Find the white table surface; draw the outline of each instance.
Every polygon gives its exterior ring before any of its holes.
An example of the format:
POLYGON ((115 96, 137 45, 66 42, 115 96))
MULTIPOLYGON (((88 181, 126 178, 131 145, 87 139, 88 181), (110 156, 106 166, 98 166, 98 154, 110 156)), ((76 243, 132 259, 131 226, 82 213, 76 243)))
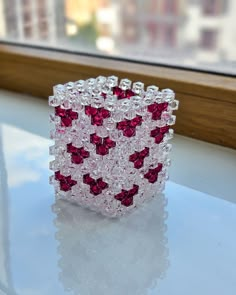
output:
POLYGON ((49 130, 47 101, 7 92, 0 90, 0 279, 0 294, 37 295, 61 295, 65 294, 84 295, 199 295, 236 295, 236 151, 180 136, 176 136, 173 142, 172 166, 165 193, 132 214, 119 220, 111 220, 81 208, 62 201, 54 202, 53 189, 48 183, 48 162, 49 130))

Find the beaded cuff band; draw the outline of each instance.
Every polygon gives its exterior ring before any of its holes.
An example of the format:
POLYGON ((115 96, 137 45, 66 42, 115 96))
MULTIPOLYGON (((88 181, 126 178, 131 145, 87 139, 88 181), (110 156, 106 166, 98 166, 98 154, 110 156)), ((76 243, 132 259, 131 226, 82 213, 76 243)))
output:
POLYGON ((119 82, 117 77, 113 76, 107 77, 100 76, 95 79, 81 80, 74 83, 70 82, 64 85, 56 85, 53 90, 53 96, 49 96, 49 105, 55 108, 54 112, 49 116, 54 127, 51 131, 51 139, 55 140, 55 144, 50 147, 50 154, 55 156, 55 160, 50 163, 50 169, 55 172, 50 178, 50 182, 55 186, 56 197, 66 199, 111 217, 120 216, 139 206, 158 192, 163 191, 167 174, 167 168, 170 164, 169 153, 172 145, 167 142, 173 137, 173 130, 169 127, 175 123, 175 116, 171 113, 179 107, 173 91, 169 89, 160 90, 155 86, 148 86, 145 90, 143 82, 132 83, 129 79, 123 79, 119 82))

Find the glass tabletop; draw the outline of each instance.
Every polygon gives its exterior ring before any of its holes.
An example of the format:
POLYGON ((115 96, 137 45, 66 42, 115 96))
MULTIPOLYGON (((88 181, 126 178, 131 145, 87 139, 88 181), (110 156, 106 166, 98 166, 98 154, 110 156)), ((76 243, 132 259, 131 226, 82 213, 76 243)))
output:
POLYGON ((69 294, 80 295, 117 295, 156 295, 179 294, 183 295, 236 294, 236 240, 235 236, 236 218, 236 151, 178 136, 174 140, 172 157, 173 161, 170 176, 164 194, 155 196, 153 200, 135 212, 120 219, 108 219, 90 211, 61 200, 55 201, 53 190, 48 183, 49 172, 48 167, 48 148, 51 142, 48 138, 49 130, 48 116, 49 110, 46 101, 1 91, 0 96, 0 218, 0 294, 29 295, 65 295, 69 294))

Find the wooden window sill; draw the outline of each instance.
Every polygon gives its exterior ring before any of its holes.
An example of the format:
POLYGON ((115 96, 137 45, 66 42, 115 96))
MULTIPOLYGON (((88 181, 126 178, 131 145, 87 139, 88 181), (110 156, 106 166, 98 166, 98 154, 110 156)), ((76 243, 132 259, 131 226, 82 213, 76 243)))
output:
POLYGON ((180 108, 177 114, 177 122, 175 128, 176 133, 229 147, 236 148, 236 79, 232 77, 196 72, 188 70, 182 70, 118 60, 86 56, 77 54, 63 53, 55 51, 0 44, 0 60, 1 64, 0 79, 0 88, 6 89, 41 97, 46 98, 51 94, 53 85, 90 77, 95 77, 99 75, 109 75, 113 74, 122 78, 126 77, 134 81, 142 81, 148 85, 155 84, 162 88, 171 88, 175 91, 180 102, 180 108))

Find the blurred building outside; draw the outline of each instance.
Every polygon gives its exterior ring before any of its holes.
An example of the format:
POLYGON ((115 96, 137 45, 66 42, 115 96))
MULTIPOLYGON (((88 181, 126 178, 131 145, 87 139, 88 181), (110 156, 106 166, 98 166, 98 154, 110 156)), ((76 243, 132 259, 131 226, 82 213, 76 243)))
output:
POLYGON ((52 44, 56 44, 58 39, 65 34, 64 0, 0 0, 0 12, 1 26, 0 30, 1 38, 13 41, 26 43, 37 43, 46 41, 52 44))
POLYGON ((0 38, 27 43, 38 44, 81 51, 102 53, 171 64, 181 63, 187 65, 209 64, 213 63, 221 65, 236 66, 236 28, 235 24, 236 12, 236 0, 230 0, 106 0, 92 0, 88 1, 80 0, 0 0, 0 38))

